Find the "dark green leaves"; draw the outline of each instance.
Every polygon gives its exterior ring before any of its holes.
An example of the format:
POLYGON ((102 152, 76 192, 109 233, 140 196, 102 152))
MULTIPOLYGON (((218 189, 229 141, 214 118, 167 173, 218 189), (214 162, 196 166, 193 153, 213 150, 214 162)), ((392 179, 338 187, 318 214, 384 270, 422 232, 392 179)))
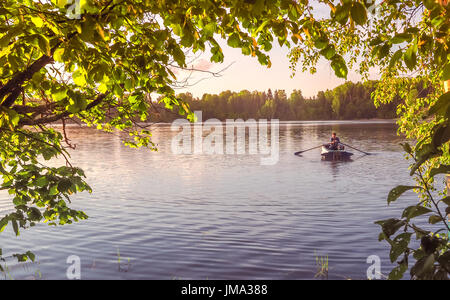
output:
POLYGON ((341 25, 345 25, 347 23, 350 13, 351 5, 350 3, 346 3, 343 5, 339 4, 336 8, 334 15, 335 20, 341 24, 341 25))
POLYGON ((431 254, 424 257, 417 261, 415 265, 411 268, 410 273, 412 277, 423 278, 427 278, 433 272, 434 268, 435 256, 434 254, 431 254))
POLYGON ((400 234, 393 239, 391 244, 390 259, 392 263, 396 261, 400 255, 404 253, 408 248, 412 234, 413 233, 405 233, 407 232, 400 234))
POLYGON ((431 224, 436 224, 443 221, 441 217, 437 215, 432 215, 431 217, 430 215, 428 222, 431 224))
POLYGON ((431 177, 433 177, 439 174, 448 173, 450 173, 450 166, 448 165, 441 165, 441 166, 431 169, 429 175, 431 177))
POLYGON ((5 217, 3 217, 0 221, 0 233, 3 232, 7 225, 9 221, 7 216, 5 217))
POLYGON ((414 206, 410 206, 406 208, 403 212, 402 217, 405 218, 410 219, 426 214, 433 212, 432 210, 428 208, 421 205, 418 205, 414 206))
POLYGON ((39 47, 43 54, 48 55, 46 56, 51 56, 50 42, 49 41, 47 37, 43 35, 39 35, 37 36, 38 42, 39 47))
POLYGON ((24 254, 13 254, 13 257, 16 257, 19 262, 25 262, 29 259, 34 262, 35 260, 35 254, 30 251, 28 251, 24 254))
POLYGON ((59 192, 64 193, 68 192, 69 190, 72 186, 72 182, 68 179, 62 179, 58 184, 58 186, 57 187, 59 192))
POLYGON ((391 190, 389 193, 387 200, 388 204, 389 204, 395 201, 404 193, 409 190, 413 189, 420 188, 419 186, 411 186, 399 185, 391 190))
POLYGON ((403 57, 403 53, 402 50, 397 50, 393 55, 390 61, 389 66, 390 68, 394 67, 399 60, 403 57))
POLYGON ((409 143, 405 142, 406 143, 402 143, 400 144, 406 153, 411 154, 413 151, 409 143))
POLYGON ((445 81, 450 80, 450 63, 448 63, 444 66, 442 74, 442 80, 445 81))
POLYGON ((213 37, 214 34, 216 30, 216 24, 212 22, 210 23, 209 23, 203 28, 203 32, 205 36, 209 38, 209 37, 213 37))
POLYGON ((417 53, 417 46, 415 45, 413 45, 409 47, 404 54, 404 61, 406 65, 411 71, 415 69, 416 67, 417 60, 417 56, 416 51, 417 53))
POLYGON ((314 43, 315 47, 319 49, 323 49, 328 46, 328 39, 325 35, 323 36, 319 36, 314 39, 314 43))
POLYGON ((234 33, 228 38, 228 42, 227 42, 230 47, 236 48, 240 47, 242 43, 238 33, 234 33))
POLYGON ((418 150, 417 149, 415 154, 416 158, 416 163, 411 167, 410 174, 412 176, 424 162, 431 158, 438 156, 442 154, 441 150, 437 149, 437 145, 433 143, 429 143, 424 145, 422 145, 418 150))
POLYGON ((11 223, 14 231, 17 237, 18 236, 20 235, 18 223, 16 219, 11 219, 11 223))
POLYGON ((332 59, 331 66, 334 71, 336 76, 340 78, 345 78, 346 80, 348 73, 348 69, 345 61, 341 56, 337 55, 335 55, 332 59))
POLYGON ((383 234, 384 234, 386 238, 388 238, 394 234, 401 228, 406 224, 406 221, 393 218, 391 219, 374 222, 377 224, 381 226, 382 228, 383 234))
POLYGON ((437 260, 445 269, 450 270, 450 250, 447 250, 447 251, 440 255, 440 256, 437 260))
POLYGON ((359 25, 363 25, 366 23, 367 19, 367 12, 363 4, 359 2, 354 2, 351 8, 351 16, 355 23, 359 25))
POLYGON ((444 116, 449 115, 450 109, 450 90, 449 92, 445 93, 439 97, 435 104, 430 107, 429 111, 429 115, 435 115, 444 116))
POLYGON ((336 52, 335 47, 331 45, 328 45, 328 46, 320 51, 320 54, 326 58, 328 60, 330 60, 335 56, 336 52))
POLYGON ((441 201, 447 205, 450 206, 450 196, 446 196, 448 197, 443 198, 441 201))
POLYGON ((37 180, 33 183, 38 187, 42 187, 47 186, 49 182, 48 181, 47 177, 43 176, 36 179, 37 180))
POLYGON ((388 277, 389 280, 399 280, 403 278, 404 274, 408 269, 408 264, 406 263, 401 263, 391 271, 388 277))
POLYGON ((400 44, 404 42, 411 42, 412 38, 412 35, 410 33, 406 33, 400 33, 395 35, 390 41, 391 44, 400 44))

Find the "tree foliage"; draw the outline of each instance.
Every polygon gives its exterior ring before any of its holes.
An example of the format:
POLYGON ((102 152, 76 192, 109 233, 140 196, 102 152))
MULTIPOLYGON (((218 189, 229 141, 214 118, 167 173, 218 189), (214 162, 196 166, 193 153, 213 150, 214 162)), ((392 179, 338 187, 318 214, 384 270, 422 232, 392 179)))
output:
MULTIPOLYGON (((125 130, 131 135, 125 144, 135 147, 144 146, 154 149, 149 132, 136 121, 147 121, 149 104, 145 96, 156 92, 162 96, 161 101, 169 108, 177 106, 182 114, 193 120, 193 115, 188 106, 176 97, 173 89, 176 79, 173 68, 187 68, 187 52, 209 52, 212 62, 223 62, 224 56, 217 39, 225 39, 231 47, 241 48, 243 54, 255 57, 261 64, 271 66, 267 53, 275 40, 284 45, 290 44, 287 38, 300 30, 297 20, 302 8, 297 2, 285 0, 270 1, 204 0, 86 0, 78 1, 56 0, 5 0, 0 2, 0 145, 0 170, 2 177, 0 189, 8 191, 16 210, 0 219, 0 232, 10 225, 18 236, 21 228, 26 228, 40 221, 53 225, 70 223, 88 217, 82 212, 68 208, 71 194, 90 190, 81 170, 71 165, 67 148, 71 146, 66 137, 48 126, 56 121, 64 124, 70 118, 102 130, 125 130), (56 157, 66 158, 66 165, 58 168, 47 166, 47 162, 56 157)), ((30 259, 35 256, 20 255, 21 260, 30 259)))
MULTIPOLYGON (((245 90, 238 92, 225 91, 218 94, 204 94, 201 98, 196 98, 190 93, 179 94, 178 97, 194 111, 202 111, 203 119, 215 118, 220 120, 231 119, 248 119, 275 118, 281 120, 337 120, 370 119, 376 118, 391 119, 396 118, 396 106, 401 103, 399 97, 393 102, 376 107, 371 97, 371 93, 375 91, 377 82, 371 81, 363 83, 356 83, 348 82, 331 90, 321 91, 314 97, 305 98, 300 90, 295 90, 288 96, 284 90, 278 90, 263 92, 256 91, 252 92, 245 90)), ((153 122, 171 122, 180 116, 171 110, 164 109, 163 104, 153 104, 149 114, 149 119, 153 122)))
MULTIPOLYGON (((338 77, 346 78, 349 69, 355 67, 367 78, 372 67, 381 73, 381 83, 373 94, 376 103, 388 102, 399 93, 404 103, 398 107, 400 130, 418 141, 413 147, 406 146, 408 155, 414 159, 411 171, 420 187, 421 205, 431 208, 439 216, 440 210, 433 194, 433 177, 449 164, 449 93, 444 93, 442 81, 449 80, 450 7, 445 0, 387 0, 382 2, 361 0, 317 0, 314 5, 307 0, 296 1, 292 0, 81 0, 78 7, 68 0, 3 0, 0 4, 2 19, 0 25, 0 170, 3 180, 0 188, 9 191, 16 210, 0 220, 0 231, 10 224, 16 233, 42 219, 50 224, 63 224, 87 217, 81 212, 69 209, 67 203, 72 193, 90 190, 81 171, 70 164, 65 143, 66 137, 48 127, 51 123, 75 117, 85 123, 103 130, 128 130, 131 138, 125 142, 131 146, 145 146, 153 148, 148 131, 140 127, 136 120, 148 120, 148 104, 145 95, 152 93, 163 95, 161 101, 169 108, 176 106, 189 118, 194 119, 189 107, 176 97, 172 86, 177 80, 172 68, 186 68, 186 52, 210 52, 211 62, 222 62, 224 57, 218 39, 225 39, 230 47, 241 48, 243 55, 254 56, 261 64, 271 66, 267 53, 275 42, 287 46, 298 46, 291 52, 292 70, 300 62, 303 68, 312 70, 320 58, 327 60, 338 77), (57 156, 67 157, 67 165, 60 168, 48 167, 45 162, 57 156), (433 91, 425 96, 416 87, 419 82, 426 82, 424 87, 433 91), (321 18, 315 6, 327 7, 330 13, 321 18)), ((431 232, 426 234, 420 250, 427 254, 418 258, 411 271, 414 278, 441 278, 448 273, 448 239, 431 232)), ((395 258, 400 251, 408 258, 410 234, 405 232, 391 240, 395 258)), ((390 221, 381 225, 390 233, 408 223, 410 218, 425 210, 411 208, 400 221, 390 221)), ((404 273, 406 264, 401 263, 391 276, 398 279, 404 273)), ((269 101, 263 110, 270 117, 275 104, 269 101)), ((33 255, 20 255, 20 259, 34 259, 33 255)), ((449 206, 444 197, 439 203, 449 206)), ((449 227, 441 217, 440 224, 449 227)), ((335 101, 335 109, 339 109, 339 103, 335 101)), ((434 216, 429 223, 439 220, 434 216)))
MULTIPOLYGON (((417 205, 406 208, 401 219, 391 219, 378 222, 382 229, 380 240, 385 240, 391 245, 391 259, 394 263, 401 255, 402 258, 390 274, 390 279, 400 279, 408 269, 408 259, 411 253, 416 260, 410 271, 412 279, 443 279, 449 276, 449 244, 448 235, 441 233, 450 230, 445 220, 449 210, 445 191, 437 191, 434 185, 434 178, 440 174, 448 174, 450 129, 449 116, 450 92, 444 90, 444 83, 450 79, 450 7, 445 0, 417 0, 357 1, 347 0, 337 1, 325 0, 320 2, 329 6, 330 17, 318 18, 312 5, 304 17, 301 37, 305 42, 293 50, 290 55, 294 72, 301 65, 302 71, 309 70, 315 72, 315 66, 320 58, 328 59, 334 55, 345 57, 347 68, 356 68, 364 78, 369 78, 371 72, 375 71, 381 74, 380 83, 372 95, 376 104, 387 103, 399 96, 403 102, 397 107, 399 130, 410 139, 418 141, 414 145, 404 144, 406 156, 412 160, 410 172, 417 184, 413 187, 399 186, 393 189, 388 197, 388 203, 395 201, 408 189, 414 188, 419 195, 420 201, 417 205), (426 221, 432 225, 435 230, 424 230, 413 224, 411 219, 427 216, 426 221), (421 240, 419 249, 409 249, 412 235, 421 240), (392 238, 392 236, 403 227, 403 232, 392 238)), ((335 71, 337 75, 346 74, 346 69, 342 67, 335 71)))

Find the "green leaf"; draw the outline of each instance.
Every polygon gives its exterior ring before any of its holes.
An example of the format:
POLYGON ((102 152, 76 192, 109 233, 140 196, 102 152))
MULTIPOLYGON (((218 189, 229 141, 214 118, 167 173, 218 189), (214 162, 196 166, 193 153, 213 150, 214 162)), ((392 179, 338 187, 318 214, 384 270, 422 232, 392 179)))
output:
POLYGON ((429 223, 432 224, 436 224, 442 221, 442 218, 438 215, 433 215, 429 217, 429 223))
POLYGON ((426 278, 426 276, 430 274, 433 270, 435 259, 434 254, 430 254, 430 255, 424 257, 417 261, 415 265, 411 268, 410 272, 411 276, 415 276, 420 279, 422 278, 426 278))
POLYGON ((72 182, 68 179, 62 179, 58 184, 58 191, 62 193, 66 193, 71 187, 72 186, 72 182))
POLYGON ((321 36, 323 37, 319 37, 315 39, 314 40, 314 44, 317 49, 323 49, 328 46, 328 38, 325 36, 321 36))
POLYGON ((391 244, 390 257, 390 259, 392 263, 396 261, 399 256, 405 252, 408 248, 408 247, 412 233, 403 233, 394 238, 391 244))
POLYGON ((8 46, 8 44, 12 43, 15 37, 16 37, 22 33, 23 31, 22 27, 19 23, 19 25, 13 27, 1 38, 0 39, 0 48, 4 48, 8 46))
POLYGON ((73 79, 74 83, 78 85, 79 86, 84 87, 86 84, 86 79, 84 74, 79 70, 78 70, 73 73, 73 79))
POLYGON ((355 23, 359 25, 363 25, 366 23, 367 19, 367 12, 364 6, 364 5, 359 2, 355 2, 351 8, 351 16, 355 23))
POLYGON ((449 122, 445 123, 442 123, 435 126, 432 131, 433 131, 432 138, 432 144, 435 149, 437 149, 450 140, 450 127, 447 123, 449 122))
POLYGON ((60 8, 64 8, 68 1, 69 0, 50 0, 54 3, 60 8))
POLYGON ((20 116, 19 115, 15 110, 11 109, 3 109, 5 110, 7 115, 7 119, 9 123, 12 127, 16 127, 18 124, 20 120, 20 116))
POLYGON ((430 10, 434 9, 437 5, 437 2, 434 0, 424 0, 423 2, 425 7, 429 10, 430 10))
POLYGON ((411 71, 415 69, 417 61, 416 48, 413 46, 409 47, 404 54, 404 60, 406 65, 411 71))
POLYGON ((447 269, 448 270, 450 270, 450 250, 449 250, 442 254, 441 254, 437 260, 441 266, 447 269))
POLYGON ((233 33, 229 38, 227 44, 231 47, 236 48, 240 47, 241 43, 241 40, 238 34, 237 33, 233 33))
POLYGON ((403 212, 402 217, 405 218, 410 219, 426 214, 434 212, 432 210, 428 208, 423 206, 420 204, 421 205, 410 206, 406 208, 403 212))
POLYGON ((19 228, 17 221, 15 219, 11 220, 11 221, 13 228, 14 231, 17 237, 18 236, 20 235, 19 228))
POLYGON ((410 171, 410 175, 413 176, 414 174, 421 165, 430 158, 438 156, 442 154, 442 151, 438 150, 433 144, 429 143, 429 144, 422 145, 421 149, 416 150, 416 158, 417 162, 412 166, 410 171))
POLYGON ((337 6, 336 9, 334 16, 337 22, 338 22, 342 25, 345 25, 347 22, 350 14, 350 10, 351 4, 346 3, 346 4, 337 6))
POLYGON ((450 173, 450 165, 442 165, 436 168, 431 169, 429 175, 431 177, 433 177, 438 174, 450 173))
POLYGON ((421 188, 418 186, 411 186, 399 185, 391 190, 388 195, 387 201, 388 203, 389 204, 396 201, 402 194, 409 190, 417 188, 421 188))
POLYGON ((35 254, 30 251, 27 251, 26 254, 30 260, 34 262, 35 260, 35 254))
POLYGON ((385 236, 385 238, 388 238, 394 234, 402 227, 406 224, 406 221, 393 218, 376 222, 374 223, 380 225, 385 236))
POLYGON ((392 57, 390 61, 389 66, 390 68, 394 67, 397 62, 402 58, 403 54, 402 50, 397 50, 392 57))
POLYGON ((94 22, 91 18, 87 18, 82 24, 81 22, 81 32, 80 36, 84 41, 89 42, 93 42, 94 33, 95 27, 96 29, 94 22))
POLYGON ((3 232, 6 227, 8 223, 8 219, 9 218, 5 217, 1 219, 0 222, 0 233, 3 232))
POLYGON ((377 56, 380 60, 387 56, 389 53, 391 46, 387 43, 384 44, 384 45, 380 47, 378 53, 377 51, 377 56))
POLYGON ((210 22, 212 23, 209 23, 203 28, 204 34, 207 37, 213 37, 214 34, 216 30, 216 24, 214 22, 210 22))
POLYGON ((401 263, 391 271, 388 277, 389 280, 399 280, 403 278, 404 274, 408 269, 408 264, 406 263, 401 263))
POLYGON ((430 108, 428 113, 430 116, 433 115, 437 115, 444 116, 448 115, 448 113, 450 109, 450 91, 446 93, 445 93, 439 97, 439 98, 430 108))
POLYGON ((321 50, 320 53, 323 56, 327 59, 329 60, 333 58, 335 56, 336 52, 334 46, 330 45, 329 44, 326 48, 321 50))
POLYGON ((56 50, 55 51, 53 55, 54 60, 58 62, 63 62, 63 60, 62 56, 64 53, 64 48, 59 48, 56 50))
POLYGON ((332 67, 337 77, 346 79, 348 74, 348 70, 346 64, 344 60, 341 56, 337 55, 336 54, 331 63, 331 67, 332 67))
POLYGON ((52 94, 52 98, 56 101, 60 101, 67 97, 67 91, 64 89, 61 90, 57 91, 53 93, 52 94))
POLYGON ((450 206, 450 196, 448 196, 444 198, 440 201, 442 202, 449 206, 450 206))
POLYGON ((410 144, 406 142, 404 143, 400 143, 400 144, 403 148, 406 153, 410 154, 412 153, 412 149, 410 145, 408 145, 410 144))
POLYGON ((37 35, 38 43, 40 49, 45 55, 50 56, 51 56, 51 52, 49 40, 44 36, 42 35, 37 35))
POLYGON ((443 81, 445 81, 450 80, 450 63, 447 63, 444 67, 443 69, 442 80, 443 81))
POLYGON ((43 177, 40 177, 36 180, 34 184, 39 187, 43 187, 48 185, 48 181, 46 177, 45 176, 41 176, 43 177))
POLYGON ((412 39, 412 35, 408 33, 401 33, 396 35, 390 40, 391 44, 399 44, 405 42, 410 42, 412 39))
POLYGON ((43 19, 39 17, 31 17, 31 20, 35 26, 39 28, 43 27, 44 23, 43 19))
POLYGON ((369 44, 371 46, 375 46, 380 45, 383 41, 380 36, 377 36, 377 37, 371 40, 369 44))

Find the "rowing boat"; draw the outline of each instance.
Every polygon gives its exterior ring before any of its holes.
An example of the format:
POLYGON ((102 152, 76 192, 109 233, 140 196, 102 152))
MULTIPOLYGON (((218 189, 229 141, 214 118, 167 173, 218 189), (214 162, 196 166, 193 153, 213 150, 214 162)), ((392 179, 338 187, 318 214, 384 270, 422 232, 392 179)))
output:
POLYGON ((335 150, 328 149, 326 146, 322 146, 321 157, 322 155, 322 160, 349 160, 353 153, 347 151, 343 149, 335 150))

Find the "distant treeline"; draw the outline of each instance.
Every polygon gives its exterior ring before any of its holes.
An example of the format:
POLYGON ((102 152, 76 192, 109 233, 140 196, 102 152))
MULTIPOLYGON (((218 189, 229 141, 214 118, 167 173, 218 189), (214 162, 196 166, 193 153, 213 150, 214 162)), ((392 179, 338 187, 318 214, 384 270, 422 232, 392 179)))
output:
MULTIPOLYGON (((377 81, 370 81, 365 83, 358 83, 348 82, 339 86, 332 90, 322 91, 312 98, 305 98, 300 90, 295 90, 289 97, 284 90, 279 90, 263 92, 251 92, 246 90, 239 92, 224 91, 218 95, 206 94, 201 98, 194 98, 192 94, 186 92, 177 96, 188 103, 193 111, 202 111, 204 120, 214 118, 222 120, 229 119, 258 119, 265 118, 269 119, 292 120, 337 120, 370 119, 376 118, 387 119, 396 118, 396 108, 400 100, 396 100, 388 104, 376 108, 370 94, 376 89, 377 81)), ((169 122, 180 117, 172 111, 166 110, 163 104, 154 104, 150 115, 151 121, 160 122, 169 122)))

